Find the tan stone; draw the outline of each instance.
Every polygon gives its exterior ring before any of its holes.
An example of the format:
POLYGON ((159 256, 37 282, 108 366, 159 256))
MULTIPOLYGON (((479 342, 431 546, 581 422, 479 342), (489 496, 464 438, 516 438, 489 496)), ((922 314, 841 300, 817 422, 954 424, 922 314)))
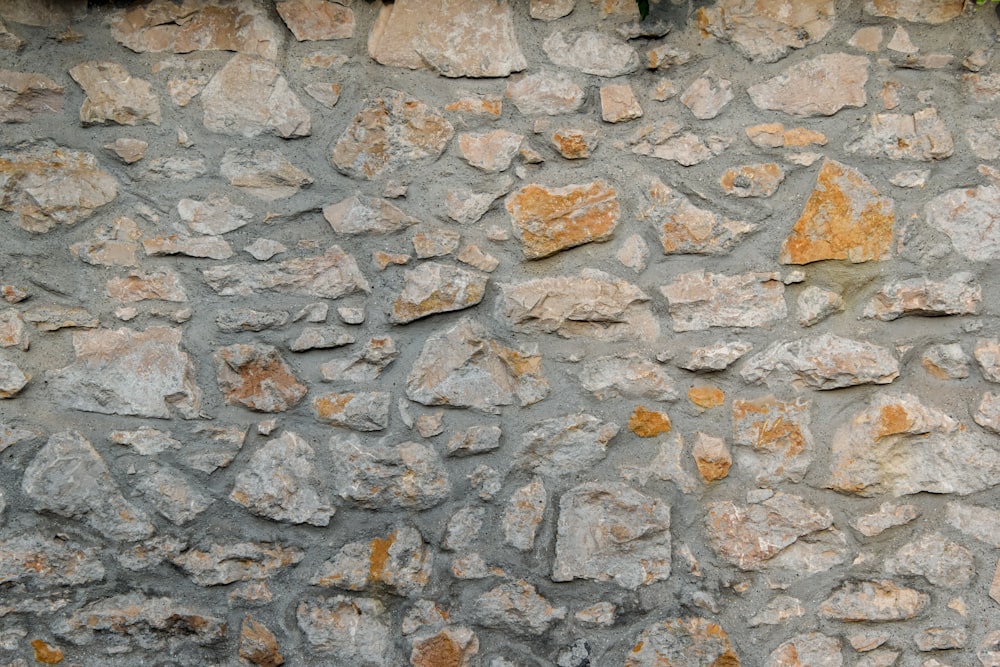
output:
POLYGON ((845 301, 841 295, 833 291, 823 289, 816 286, 810 286, 801 291, 796 301, 799 315, 798 321, 801 326, 806 327, 812 326, 832 315, 845 310, 845 301))
POLYGON ((900 368, 898 360, 885 348, 869 342, 849 339, 830 334, 823 334, 814 337, 775 342, 765 350, 748 359, 740 373, 745 381, 756 384, 764 383, 776 385, 785 385, 790 381, 796 387, 807 386, 822 390, 834 389, 864 384, 888 384, 898 377, 900 368))
POLYGON ((578 70, 584 73, 605 77, 614 77, 629 74, 639 69, 639 56, 631 46, 604 33, 595 31, 586 30, 581 32, 571 33, 560 31, 553 32, 542 42, 542 48, 550 60, 557 66, 578 70))
POLYGON ((991 184, 970 188, 961 188, 949 190, 931 200, 925 207, 927 223, 948 236, 956 252, 969 260, 981 262, 1000 258, 1000 207, 1000 187, 991 184))
POLYGON ((850 581, 834 591, 819 607, 819 615, 825 618, 850 622, 895 621, 911 619, 921 612, 930 603, 930 596, 915 589, 904 588, 889 580, 880 581, 850 581))
MULTIPOLYGON (((920 514, 916 506, 907 504, 894 505, 886 501, 880 505, 877 511, 857 517, 851 521, 851 525, 863 535, 867 537, 873 537, 881 534, 890 528, 910 523, 917 518, 920 514)), ((951 509, 954 504, 949 504, 949 513, 951 509)))
POLYGON ((115 154, 121 161, 127 164, 132 164, 144 158, 148 143, 139 139, 129 138, 118 138, 112 143, 104 145, 104 148, 115 154))
POLYGON ((504 511, 502 523, 504 531, 504 543, 524 552, 531 551, 534 545, 537 530, 544 517, 547 503, 547 496, 545 487, 541 478, 535 477, 532 482, 518 489, 512 494, 504 511))
POLYGON ((148 238, 141 242, 146 256, 158 256, 181 255, 199 258, 209 258, 218 260, 229 259, 233 254, 232 248, 223 238, 214 236, 198 237, 175 235, 148 238))
POLYGON ((11 32, 1 20, 0 22, 0 49, 11 50, 15 51, 19 49, 23 46, 23 40, 15 34, 11 32))
POLYGON ((703 409, 710 409, 722 405, 725 399, 725 395, 723 391, 717 387, 709 385, 692 386, 688 391, 688 399, 696 406, 703 409))
POLYGON ((619 221, 620 210, 615 189, 604 180, 597 180, 590 183, 551 188, 535 184, 525 185, 507 198, 506 205, 527 258, 536 259, 547 257, 562 250, 595 241, 606 241, 611 237, 619 221))
POLYGON ((601 112, 603 120, 610 123, 618 123, 636 119, 643 115, 643 111, 632 89, 631 84, 604 85, 600 89, 601 112))
POLYGON ((248 613, 242 624, 239 642, 239 657, 258 667, 276 667, 285 663, 284 658, 280 652, 276 637, 265 625, 254 619, 248 613))
POLYGON ((786 129, 782 123, 771 123, 746 128, 746 133, 751 142, 755 145, 762 148, 803 147, 814 145, 826 145, 828 140, 823 134, 817 131, 805 128, 796 128, 786 129))
POLYGON ((502 98, 497 95, 479 95, 470 93, 444 106, 446 111, 457 113, 462 113, 477 116, 482 116, 493 119, 499 118, 502 112, 502 98))
POLYGON ((728 476, 733 462, 730 452, 723 439, 698 432, 691 452, 697 468, 704 481, 709 482, 721 480, 728 476))
POLYGON ((900 317, 914 315, 935 316, 975 314, 979 312, 982 299, 982 288, 971 272, 959 272, 938 283, 927 278, 917 278, 893 282, 879 290, 866 307, 863 317, 876 318, 883 321, 891 321, 900 317))
POLYGON ((891 575, 921 576, 934 586, 944 588, 960 588, 968 585, 975 572, 975 560, 970 550, 938 533, 931 532, 920 535, 917 539, 904 545, 886 558, 884 566, 886 572, 891 575))
POLYGON ((488 273, 493 271, 500 265, 500 260, 484 251, 474 244, 466 244, 455 258, 459 261, 469 265, 477 269, 488 273))
POLYGON ((720 179, 720 184, 726 193, 742 198, 749 197, 768 197, 772 196, 784 179, 784 171, 777 163, 761 163, 732 168, 726 171, 720 179))
POLYGON ((449 255, 457 249, 461 239, 461 233, 448 229, 428 229, 414 234, 411 240, 417 259, 424 259, 449 255))
POLYGON ((810 428, 810 412, 811 402, 800 399, 793 402, 779 401, 773 395, 754 400, 734 400, 732 407, 734 443, 741 447, 737 451, 737 462, 752 476, 758 485, 772 485, 782 481, 801 482, 813 458, 814 444, 810 428))
POLYGON ((9 21, 34 26, 57 26, 79 20, 87 15, 87 4, 85 0, 7 0, 0 8, 0 16, 9 21))
POLYGON ((894 205, 891 199, 881 196, 867 178, 851 167, 827 158, 820 169, 814 189, 806 203, 801 216, 782 245, 779 261, 785 264, 803 264, 828 259, 844 259, 856 263, 890 258, 893 237, 894 205))
POLYGON ((707 273, 702 270, 678 275, 671 284, 661 287, 661 293, 667 298, 673 322, 673 330, 678 332, 703 330, 713 327, 763 327, 784 319, 788 312, 784 298, 784 286, 778 273, 750 273, 731 276, 707 273))
POLYGON ((432 262, 421 263, 416 269, 404 273, 404 287, 394 302, 390 318, 393 323, 399 324, 406 323, 434 314, 464 309, 478 304, 484 297, 488 280, 486 276, 454 266, 432 262))
POLYGON ((631 269, 637 273, 641 273, 645 270, 649 256, 649 246, 640 234, 633 234, 623 242, 615 256, 618 261, 624 266, 631 269))
POLYGON ((869 59, 865 57, 834 53, 821 55, 790 67, 782 74, 767 81, 749 87, 747 91, 753 102, 759 109, 781 111, 788 114, 802 117, 829 116, 846 107, 863 107, 867 100, 865 88, 868 78, 869 59))
POLYGON ((214 586, 227 584, 238 581, 251 581, 271 578, 286 568, 294 566, 304 558, 304 552, 296 547, 287 547, 276 543, 258 542, 236 542, 227 544, 213 543, 205 549, 190 549, 169 559, 175 565, 188 574, 195 583, 201 586, 214 586))
POLYGON ((240 404, 252 410, 262 412, 283 412, 295 406, 307 392, 307 387, 299 382, 273 345, 256 344, 237 344, 218 349, 213 356, 216 366, 218 383, 226 402, 233 405, 240 404))
POLYGON ((403 230, 418 223, 418 219, 408 215, 388 200, 356 194, 337 203, 323 207, 323 216, 337 234, 386 234, 403 230))
POLYGON ((28 350, 30 343, 29 337, 25 328, 24 321, 20 313, 16 310, 12 308, 0 310, 0 348, 5 347, 12 347, 16 346, 23 350, 28 350))
POLYGON ((252 195, 269 201, 292 196, 303 187, 313 183, 313 179, 309 174, 290 163, 281 153, 272 150, 240 149, 227 149, 223 157, 220 170, 222 175, 233 185, 252 195))
POLYGON ((692 53, 677 48, 669 44, 661 44, 646 51, 646 67, 651 70, 659 70, 664 71, 676 66, 682 65, 691 61, 692 53))
POLYGON ((421 593, 430 581, 434 562, 434 553, 418 530, 410 526, 404 526, 381 536, 360 542, 348 543, 332 558, 321 564, 316 574, 310 581, 311 585, 355 591, 364 591, 383 587, 400 596, 415 597, 421 593))
POLYGON ((0 123, 15 123, 28 122, 38 114, 61 112, 64 100, 64 89, 51 79, 41 74, 22 72, 0 69, 0 123))
POLYGON ((875 16, 899 19, 918 23, 939 24, 949 21, 961 15, 965 4, 963 0, 866 0, 865 7, 865 13, 875 16))
POLYGON ((300 602, 296 609, 297 625, 304 635, 311 653, 323 656, 336 655, 344 664, 359 667, 372 667, 402 663, 396 661, 397 655, 393 647, 395 636, 390 630, 388 615, 381 602, 373 598, 336 596, 332 597, 309 597, 300 602))
POLYGON ((936 109, 931 106, 911 114, 873 114, 870 129, 863 137, 847 145, 848 152, 859 152, 866 155, 884 155, 895 160, 903 159, 927 161, 941 160, 952 155, 954 151, 954 143, 952 135, 945 121, 939 117, 936 109))
POLYGON ((65 307, 53 305, 38 305, 23 312, 23 318, 43 331, 55 331, 60 329, 77 327, 84 328, 94 328, 100 325, 99 319, 83 308, 77 307, 65 307))
POLYGON ((668 121, 663 123, 641 127, 631 141, 633 154, 654 157, 660 159, 674 161, 683 166, 693 166, 721 154, 731 143, 731 139, 720 135, 709 135, 703 139, 674 121, 668 121))
POLYGON ((723 0, 715 6, 700 8, 697 14, 698 28, 723 40, 732 42, 740 52, 752 59, 764 62, 774 62, 786 56, 791 49, 798 49, 822 40, 833 26, 835 15, 835 0, 723 0))
POLYGON ((718 624, 703 618, 691 616, 684 618, 674 618, 649 626, 640 633, 634 646, 628 651, 623 667, 660 667, 668 665, 699 667, 703 665, 714 667, 739 667, 741 663, 726 633, 718 624))
POLYGON ((202 91, 210 79, 206 76, 198 76, 187 78, 174 78, 167 81, 167 90, 175 104, 181 107, 187 106, 191 101, 195 97, 202 91))
POLYGON ((667 414, 660 412, 646 409, 644 406, 638 406, 630 416, 628 422, 628 426, 629 430, 638 436, 644 438, 651 438, 668 433, 671 429, 671 422, 667 414))
POLYGON ((551 21, 565 16, 572 12, 575 6, 576 0, 531 0, 529 11, 531 17, 538 20, 551 21))
POLYGON ((678 363, 679 367, 695 372, 708 372, 724 370, 752 349, 752 345, 748 342, 740 341, 729 342, 718 341, 702 347, 691 348, 687 359, 678 363))
POLYGON ((878 51, 883 40, 883 31, 881 27, 875 26, 871 26, 858 29, 848 42, 849 45, 869 53, 874 53, 878 51))
POLYGON ((33 649, 35 662, 52 665, 61 663, 64 658, 64 654, 63 650, 44 641, 39 639, 31 640, 31 645, 33 649))
POLYGON ((445 628, 430 636, 422 636, 414 638, 410 656, 410 667, 469 667, 474 656, 478 654, 479 648, 479 640, 470 628, 451 626, 445 628))
POLYGON ((147 273, 138 270, 130 272, 126 278, 115 278, 108 281, 106 291, 107 295, 124 303, 132 303, 147 300, 159 300, 171 302, 187 302, 187 295, 177 274, 168 270, 159 272, 147 273))
POLYGON ((503 77, 526 68, 527 62, 518 45, 511 8, 507 1, 481 0, 397 0, 397 2, 383 5, 368 38, 368 54, 380 64, 417 69, 429 69, 445 77, 503 77))
POLYGON ((374 510, 426 510, 442 503, 451 493, 448 471, 434 447, 414 442, 404 442, 398 445, 388 446, 369 440, 363 443, 353 434, 344 436, 336 434, 330 441, 330 449, 333 460, 332 484, 342 498, 350 501, 358 507, 374 510))
POLYGON ((8 399, 17 395, 28 383, 31 378, 31 376, 23 372, 16 364, 9 360, 4 356, 0 355, 0 399, 8 399))
POLYGON ((83 89, 87 96, 80 109, 80 120, 83 125, 105 124, 110 121, 122 125, 133 125, 147 123, 159 125, 161 118, 159 103, 149 82, 131 76, 125 68, 114 62, 88 61, 77 65, 69 70, 70 75, 83 89))
POLYGON ((501 129, 482 133, 464 133, 459 135, 458 139, 461 156, 471 165, 488 173, 505 171, 509 167, 521 144, 524 139, 523 135, 501 129))
POLYGON ((223 134, 250 137, 271 133, 286 139, 311 135, 311 116, 291 89, 281 72, 272 62, 259 57, 236 54, 211 78, 201 94, 205 128, 223 134))
POLYGON ((246 296, 261 292, 273 292, 335 299, 358 292, 368 292, 371 288, 353 257, 347 254, 338 246, 330 246, 323 255, 291 259, 283 262, 259 265, 253 264, 235 264, 218 266, 203 270, 203 276, 211 289, 222 296, 246 296))
POLYGON ((513 78, 507 85, 505 96, 511 99, 518 111, 526 115, 558 115, 579 110, 585 102, 586 93, 571 77, 561 72, 541 72, 513 78))
POLYGON ((776 648, 769 654, 765 667, 798 667, 802 666, 817 667, 843 667, 844 662, 841 652, 841 643, 839 639, 817 632, 796 635, 776 648))
POLYGON ((622 396, 646 398, 659 401, 671 401, 677 399, 677 393, 674 383, 662 365, 645 355, 637 353, 626 353, 617 355, 594 357, 585 362, 579 374, 581 385, 601 401, 622 396))
POLYGON ((557 150, 562 157, 573 160, 590 158, 598 145, 600 136, 597 130, 591 127, 583 126, 562 126, 547 134, 550 145, 557 150))
POLYGON ((324 0, 285 0, 276 4, 276 10, 298 41, 311 41, 353 38, 355 27, 354 12, 350 8, 337 3, 324 0))
POLYGON ((728 103, 733 99, 732 82, 722 78, 711 69, 704 72, 699 78, 692 82, 681 95, 680 100, 683 105, 687 107, 696 118, 703 120, 715 118, 728 103))
POLYGON ((661 244, 665 254, 695 254, 718 255, 728 253, 746 236, 758 228, 753 224, 728 218, 694 205, 687 197, 668 186, 657 178, 652 178, 648 194, 649 206, 640 212, 637 217, 649 221, 658 228, 661 244))

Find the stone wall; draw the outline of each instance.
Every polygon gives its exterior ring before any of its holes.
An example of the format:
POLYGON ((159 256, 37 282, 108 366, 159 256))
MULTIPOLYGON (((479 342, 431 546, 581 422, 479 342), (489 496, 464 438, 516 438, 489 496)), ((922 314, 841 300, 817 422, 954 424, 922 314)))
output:
POLYGON ((400 0, 383 2, 156 0, 132 6, 71 0, 0 0, 0 290, 0 582, 0 664, 135 665, 691 666, 1000 666, 1000 294, 1000 123, 996 12, 953 0, 723 0, 695 5, 663 1, 639 24, 632 0, 400 0))

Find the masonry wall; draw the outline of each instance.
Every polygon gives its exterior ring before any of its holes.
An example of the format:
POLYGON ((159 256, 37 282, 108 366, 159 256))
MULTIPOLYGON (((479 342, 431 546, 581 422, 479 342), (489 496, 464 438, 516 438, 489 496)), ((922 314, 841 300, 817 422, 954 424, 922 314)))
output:
POLYGON ((159 0, 129 5, 0 0, 0 546, 0 664, 468 666, 1000 665, 1000 331, 996 265, 1000 255, 1000 89, 994 8, 949 0, 655 2, 645 22, 628 0, 402 0, 383 2, 159 0))

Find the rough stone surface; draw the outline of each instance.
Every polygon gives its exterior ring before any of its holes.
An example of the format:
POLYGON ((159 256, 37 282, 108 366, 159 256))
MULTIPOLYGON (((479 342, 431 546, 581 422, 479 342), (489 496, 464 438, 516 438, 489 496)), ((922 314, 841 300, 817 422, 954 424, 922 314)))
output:
POLYGON ((665 254, 689 254, 720 255, 729 253, 748 235, 758 228, 753 224, 719 215, 710 210, 695 206, 690 199, 657 179, 652 179, 649 190, 649 207, 642 211, 639 218, 650 221, 658 230, 660 241, 665 254))
POLYGON ((734 443, 740 447, 736 450, 737 465, 743 466, 761 486, 772 485, 782 481, 801 482, 807 471, 814 455, 814 444, 810 426, 810 401, 785 402, 778 400, 772 395, 757 400, 736 400, 732 403, 734 443))
POLYGON ((638 355, 620 357, 613 356, 596 358, 585 363, 580 373, 581 385, 600 400, 604 400, 623 396, 663 401, 671 401, 676 399, 678 395, 674 382, 659 363, 638 355))
POLYGON ((297 625, 304 634, 312 652, 321 656, 337 655, 337 659, 359 667, 380 667, 391 662, 395 653, 384 607, 381 602, 372 598, 338 596, 330 598, 313 597, 303 600, 296 609, 297 625))
POLYGON ((691 617, 669 619, 645 628, 638 636, 637 641, 624 662, 624 667, 656 667, 664 663, 681 667, 698 667, 715 665, 719 667, 738 666, 740 661, 726 633, 719 625, 704 618, 691 617))
POLYGON ((614 77, 629 74, 640 68, 638 55, 632 47, 627 44, 600 32, 592 31, 585 31, 577 33, 567 33, 557 30, 547 37, 542 44, 545 53, 555 65, 578 70, 584 73, 605 77, 614 77))
POLYGON ((939 160, 952 156, 954 149, 953 139, 945 121, 939 117, 936 108, 929 107, 910 115, 892 114, 875 114, 871 119, 870 131, 847 148, 853 152, 857 151, 869 155, 885 155, 891 159, 903 159, 925 161, 939 160))
POLYGON ((820 616, 827 618, 850 622, 873 621, 877 622, 907 620, 916 617, 929 603, 929 596, 919 590, 903 587, 890 580, 879 581, 849 581, 835 591, 819 607, 820 616))
POLYGON ((335 299, 360 291, 368 292, 371 288, 353 257, 343 252, 339 246, 331 246, 324 254, 288 260, 280 263, 260 266, 243 264, 217 266, 203 271, 204 279, 213 290, 224 296, 248 296, 257 292, 272 292, 335 299))
POLYGON ((608 444, 618 433, 620 429, 618 424, 603 421, 595 416, 587 414, 572 414, 540 421, 536 427, 524 433, 520 449, 515 459, 517 464, 545 476, 555 477, 565 474, 579 472, 606 458, 608 444))
POLYGON ((335 426, 339 426, 362 432, 384 430, 389 424, 390 393, 384 392, 358 392, 356 393, 331 393, 316 397, 312 403, 312 409, 318 421, 335 426))
POLYGON ((549 188, 536 184, 526 185, 508 197, 506 205, 527 259, 537 259, 547 257, 565 249, 596 241, 607 241, 619 223, 620 209, 615 189, 602 179, 586 184, 572 185, 561 188, 549 188))
POLYGON ((975 562, 969 550, 937 533, 930 533, 922 536, 913 542, 903 546, 885 562, 885 570, 892 575, 915 575, 922 576, 933 585, 951 588, 962 587, 970 581, 974 573, 975 562))
POLYGON ((304 554, 300 549, 272 543, 242 543, 213 544, 206 549, 191 549, 169 559, 189 575, 195 583, 201 586, 215 586, 241 581, 266 579, 276 575, 282 569, 293 566, 302 560, 304 554))
POLYGON ((746 381, 753 383, 776 383, 791 380, 794 385, 806 386, 818 389, 834 389, 864 384, 888 384, 898 377, 900 370, 899 362, 887 349, 868 342, 849 339, 829 334, 822 334, 814 337, 775 343, 765 350, 751 357, 742 367, 741 374, 746 381))
POLYGON ((0 69, 0 123, 17 123, 30 122, 37 114, 58 113, 62 110, 64 99, 64 89, 50 78, 40 74, 0 69))
POLYGON ((835 15, 835 4, 833 0, 808 0, 804 2, 792 0, 780 0, 775 2, 761 3, 754 0, 724 0, 715 6, 699 8, 698 13, 698 23, 700 28, 723 40, 731 42, 740 52, 754 60, 764 62, 774 62, 786 56, 791 49, 799 49, 823 39, 833 26, 835 15))
POLYGON ((818 56, 813 59, 790 67, 782 74, 765 82, 752 86, 747 90, 754 104, 762 110, 773 110, 800 117, 830 116, 845 108, 864 107, 867 101, 865 89, 869 74, 869 58, 838 53, 818 56))
POLYGON ((282 19, 295 36, 298 41, 316 41, 336 39, 348 39, 354 36, 355 20, 353 11, 344 5, 326 0, 285 0, 276 4, 276 8, 282 19))
POLYGON ((296 405, 307 393, 308 388, 300 383, 275 347, 261 344, 236 344, 218 349, 213 356, 216 367, 218 384, 229 404, 240 404, 254 411, 275 413, 285 411, 296 405))
POLYGON ((317 574, 309 581, 314 586, 331 587, 353 591, 363 591, 383 586, 396 595, 414 597, 421 593, 429 581, 433 566, 433 554, 417 529, 407 526, 393 531, 384 537, 377 537, 367 541, 347 544, 331 559, 320 565, 317 574))
POLYGON ((538 594, 534 586, 522 580, 510 583, 502 584, 477 597, 471 614, 477 623, 485 627, 498 629, 520 635, 543 635, 554 622, 566 617, 566 607, 552 607, 544 597, 538 594))
POLYGON ((884 321, 889 321, 908 315, 936 316, 974 314, 978 313, 982 299, 982 289, 971 273, 962 272, 953 275, 940 282, 935 282, 926 278, 918 278, 900 281, 883 287, 873 298, 865 310, 864 315, 884 321))
POLYGON ((75 66, 68 71, 72 77, 83 89, 86 97, 80 109, 80 122, 85 126, 112 122, 122 125, 134 125, 145 123, 160 124, 161 114, 158 100, 149 82, 131 76, 125 68, 114 62, 88 61, 75 66))
POLYGON ((688 87, 681 95, 679 99, 691 112, 698 120, 714 119, 733 98, 732 86, 730 81, 719 76, 713 70, 709 69, 693 82, 688 87))
POLYGON ((435 450, 419 443, 407 442, 394 446, 363 444, 354 436, 335 436, 330 443, 334 463, 333 480, 337 495, 367 509, 399 508, 425 510, 441 503, 449 495, 451 487, 445 466, 435 450))
MULTIPOLYGON (((297 193, 300 189, 313 183, 313 178, 307 173, 296 167, 279 152, 274 150, 236 149, 226 150, 221 163, 220 173, 234 186, 256 197, 269 201, 290 197, 297 193)), ((197 176, 205 173, 203 168, 197 176)))
POLYGON ((393 303, 391 321, 397 324, 404 324, 433 314, 461 310, 478 304, 484 297, 488 280, 486 276, 451 265, 434 262, 421 263, 415 270, 405 272, 403 289, 393 303))
POLYGON ((784 318, 788 314, 784 297, 784 286, 777 273, 753 273, 729 276, 698 271, 677 276, 672 283, 660 288, 669 303, 669 311, 673 319, 673 330, 678 332, 704 330, 714 327, 756 327, 767 326, 784 318))
POLYGON ((572 112, 581 108, 586 98, 585 92, 568 74, 557 72, 543 71, 510 80, 506 89, 505 96, 511 99, 516 108, 523 114, 532 115, 556 115, 572 112))
POLYGON ((956 252, 971 261, 986 261, 1000 257, 1000 234, 996 231, 997 204, 1000 200, 1000 188, 995 185, 986 185, 973 188, 965 188, 950 190, 929 201, 925 207, 925 213, 928 223, 943 231, 950 239, 956 252))

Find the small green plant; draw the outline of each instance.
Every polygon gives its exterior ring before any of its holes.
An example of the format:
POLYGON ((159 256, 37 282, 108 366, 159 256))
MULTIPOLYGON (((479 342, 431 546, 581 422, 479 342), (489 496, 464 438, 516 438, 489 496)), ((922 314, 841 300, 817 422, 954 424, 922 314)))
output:
MULTIPOLYGON (((641 19, 645 19, 649 13, 649 4, 648 0, 636 0, 638 7, 641 19)), ((986 0, 978 0, 980 3, 986 0)), ((993 0, 996 2, 1000 2, 1000 0, 993 0)))

